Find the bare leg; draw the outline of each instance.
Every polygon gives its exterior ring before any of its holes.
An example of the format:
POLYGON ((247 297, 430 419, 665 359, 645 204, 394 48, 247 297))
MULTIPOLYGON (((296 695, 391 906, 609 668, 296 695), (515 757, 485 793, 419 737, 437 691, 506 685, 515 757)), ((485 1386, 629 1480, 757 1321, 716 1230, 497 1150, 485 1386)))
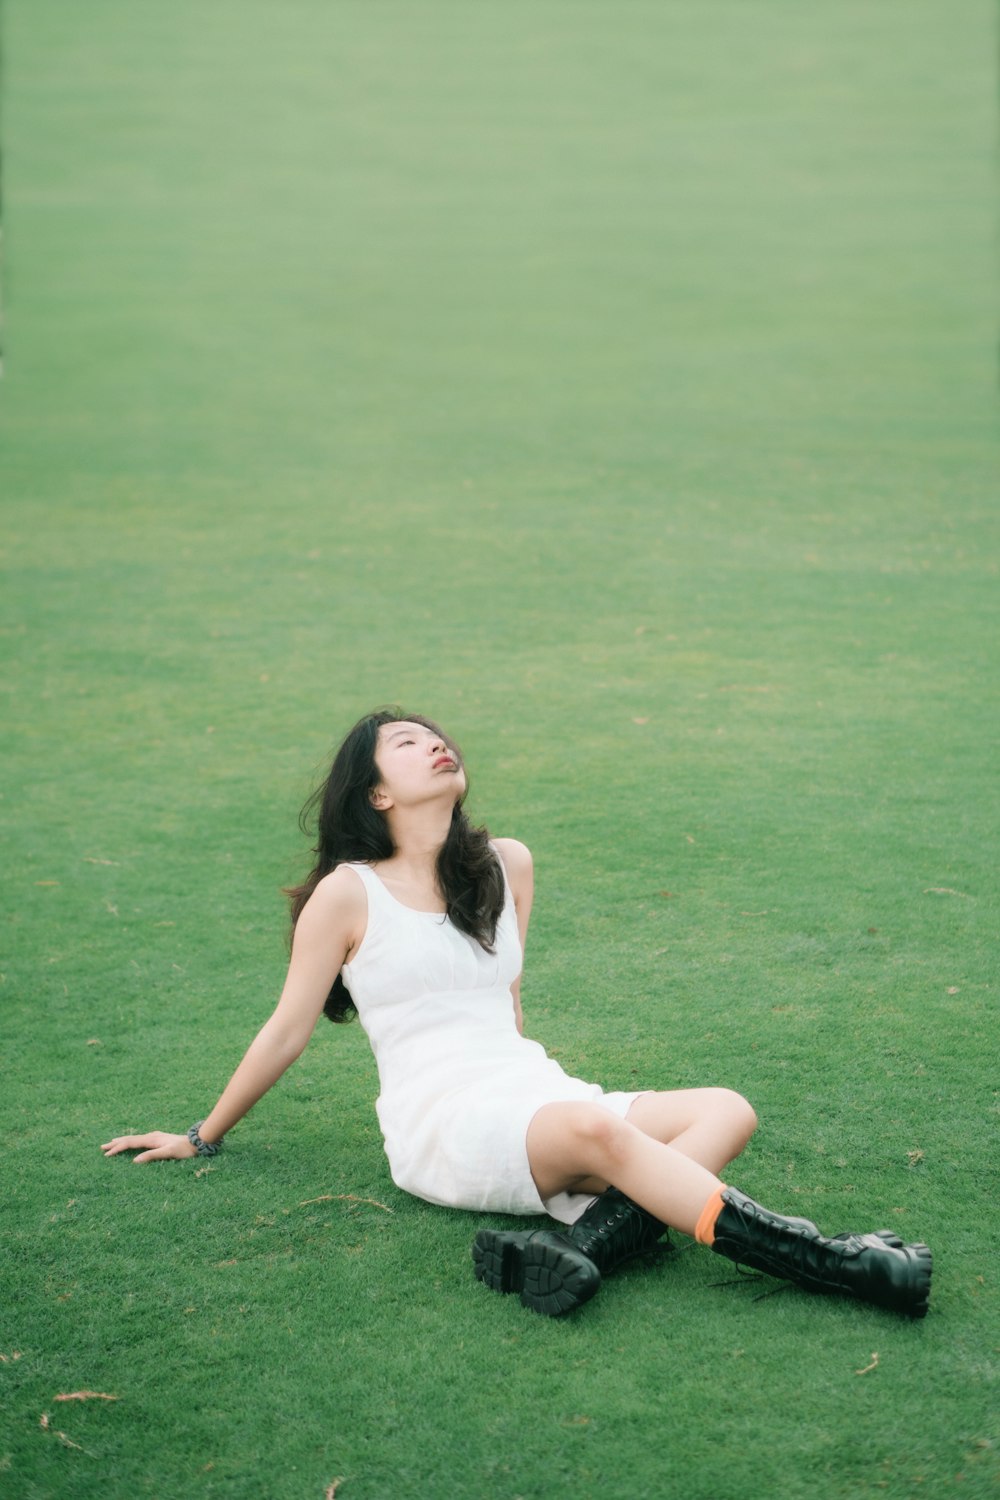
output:
POLYGON ((749 1104, 739 1093, 723 1088, 700 1089, 644 1093, 634 1102, 627 1114, 627 1121, 654 1139, 671 1146, 714 1173, 718 1173, 741 1153, 757 1126, 757 1116, 749 1104))
MULTIPOLYGON (((643 1093, 628 1111, 627 1122, 645 1135, 717 1174, 743 1150, 757 1124, 756 1115, 745 1099, 730 1090, 718 1088, 643 1093)), ((571 1191, 601 1193, 609 1186, 609 1181, 592 1174, 574 1181, 571 1191)), ((625 1188, 621 1188, 638 1202, 642 1201, 625 1188)))
MULTIPOLYGON (((555 1103, 541 1107, 529 1124, 526 1140, 529 1163, 541 1198, 610 1185, 663 1223, 702 1240, 728 1259, 791 1281, 813 1292, 844 1294, 918 1318, 927 1313, 932 1257, 924 1244, 904 1245, 891 1233, 842 1234, 826 1240, 810 1221, 775 1214, 723 1183, 707 1163, 725 1165, 753 1129, 752 1111, 738 1097, 724 1094, 706 1111, 704 1098, 680 1102, 678 1095, 644 1096, 623 1120, 598 1104, 555 1103), (672 1135, 668 1143, 645 1131, 672 1135)), ((494 1290, 520 1292, 523 1305, 551 1315, 566 1313, 595 1295, 604 1269, 575 1236, 543 1231, 521 1234, 483 1229, 476 1237, 472 1253, 478 1278, 494 1290)))
MULTIPOLYGON (((707 1200, 724 1186, 715 1173, 679 1148, 653 1138, 628 1120, 622 1120, 597 1104, 553 1103, 539 1109, 529 1125, 526 1140, 529 1164, 542 1200, 561 1192, 599 1191, 611 1183, 661 1221, 692 1236, 707 1200)), ((694 1138, 695 1146, 720 1145, 700 1137, 694 1138)))

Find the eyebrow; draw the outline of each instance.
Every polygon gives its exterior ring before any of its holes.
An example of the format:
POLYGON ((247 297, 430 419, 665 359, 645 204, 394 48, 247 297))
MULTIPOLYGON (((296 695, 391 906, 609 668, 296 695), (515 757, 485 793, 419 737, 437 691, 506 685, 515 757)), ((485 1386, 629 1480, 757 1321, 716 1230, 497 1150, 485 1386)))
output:
POLYGON ((404 735, 412 735, 414 732, 414 728, 422 728, 425 726, 413 726, 415 727, 402 728, 387 736, 387 742, 404 735))

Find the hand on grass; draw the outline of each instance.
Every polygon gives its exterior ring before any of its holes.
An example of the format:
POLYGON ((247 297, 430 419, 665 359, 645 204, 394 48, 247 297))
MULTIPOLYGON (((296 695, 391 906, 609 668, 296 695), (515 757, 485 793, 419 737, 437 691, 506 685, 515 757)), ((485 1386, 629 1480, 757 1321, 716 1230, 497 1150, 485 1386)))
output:
POLYGON ((187 1136, 156 1131, 145 1134, 117 1137, 100 1146, 107 1158, 125 1151, 135 1150, 141 1152, 134 1157, 134 1165, 157 1160, 190 1158, 198 1154, 187 1136))

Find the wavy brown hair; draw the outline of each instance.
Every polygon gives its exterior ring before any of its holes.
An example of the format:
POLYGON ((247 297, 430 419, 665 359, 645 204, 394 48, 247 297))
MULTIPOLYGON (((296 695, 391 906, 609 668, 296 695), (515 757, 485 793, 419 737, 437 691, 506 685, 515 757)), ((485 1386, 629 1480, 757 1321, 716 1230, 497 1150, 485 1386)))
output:
MULTIPOLYGON (((403 721, 419 724, 438 734, 464 767, 459 746, 431 719, 396 708, 384 708, 365 715, 348 733, 336 753, 329 774, 304 805, 299 823, 306 834, 315 834, 315 864, 303 883, 286 891, 290 899, 292 930, 319 881, 344 862, 376 863, 389 859, 396 850, 384 815, 371 805, 371 794, 381 779, 375 756, 381 726, 403 721)), ((469 783, 454 809, 448 833, 437 858, 437 879, 445 900, 448 919, 461 931, 475 939, 487 952, 493 952, 497 926, 505 898, 504 877, 485 828, 473 826, 463 809, 469 783)), ((334 1022, 350 1021, 357 1011, 339 973, 324 1006, 324 1013, 334 1022)))

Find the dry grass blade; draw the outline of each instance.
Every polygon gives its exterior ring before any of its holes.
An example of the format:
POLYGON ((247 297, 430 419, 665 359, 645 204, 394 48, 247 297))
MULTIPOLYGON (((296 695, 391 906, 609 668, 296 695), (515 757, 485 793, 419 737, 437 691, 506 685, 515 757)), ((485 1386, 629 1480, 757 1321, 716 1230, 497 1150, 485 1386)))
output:
POLYGON ((42 1430, 49 1432, 64 1446, 73 1450, 85 1453, 92 1457, 94 1455, 72 1440, 62 1431, 51 1428, 50 1421, 47 1413, 43 1413, 40 1417, 39 1425, 42 1430))
POLYGON ((394 1209, 376 1200, 349 1194, 326 1194, 313 1199, 300 1201, 299 1206, 305 1206, 328 1201, 344 1201, 371 1205, 390 1214, 394 1214, 394 1209))
POLYGON ((94 1456, 94 1455, 80 1445, 71 1440, 64 1432, 53 1429, 53 1434, 60 1443, 67 1448, 94 1456))
POLYGON ((857 1376, 862 1376, 876 1369, 879 1365, 879 1356, 877 1352, 873 1352, 871 1356, 871 1361, 865 1368, 854 1371, 857 1376))
POLYGON ((96 1399, 106 1401, 116 1401, 120 1398, 116 1395, 87 1390, 82 1390, 77 1392, 54 1395, 53 1400, 61 1402, 68 1401, 96 1399))
POLYGON ((339 1487, 344 1481, 342 1476, 336 1478, 329 1484, 324 1493, 324 1500, 335 1500, 336 1493, 339 1487))

